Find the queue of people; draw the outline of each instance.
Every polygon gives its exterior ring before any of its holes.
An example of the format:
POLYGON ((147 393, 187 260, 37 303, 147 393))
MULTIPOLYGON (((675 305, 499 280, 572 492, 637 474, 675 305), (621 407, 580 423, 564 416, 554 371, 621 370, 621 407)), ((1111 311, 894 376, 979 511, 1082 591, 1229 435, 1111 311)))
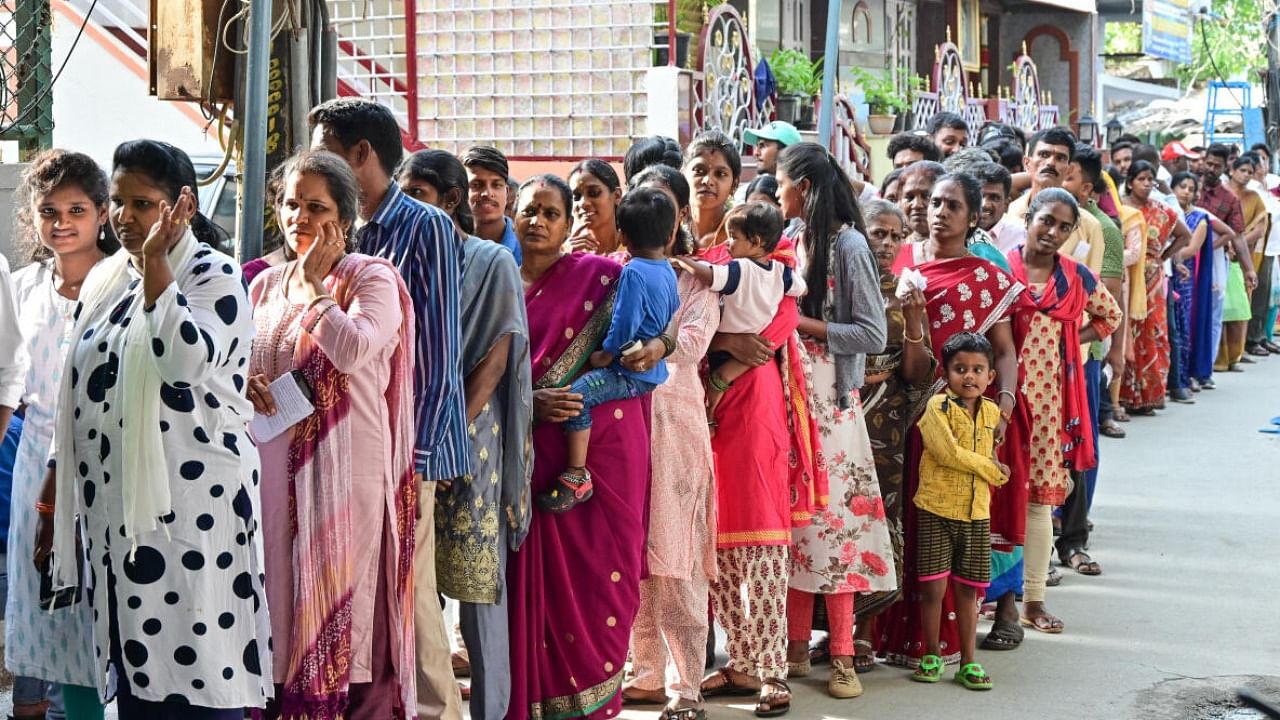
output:
MULTIPOLYGON (((395 117, 373 101, 342 98, 311 111, 312 146, 287 160, 269 184, 283 246, 243 267, 211 248, 211 228, 194 203, 195 169, 181 149, 146 139, 120 145, 108 173, 76 151, 42 152, 24 173, 17 198, 25 264, 3 279, 0 325, 22 341, 0 348, 0 421, 18 409, 23 427, 13 474, 5 660, 11 672, 49 691, 49 717, 100 718, 113 698, 122 718, 462 718, 464 673, 471 718, 617 717, 623 704, 660 705, 663 720, 701 720, 707 697, 753 696, 756 717, 788 714, 793 679, 827 663, 831 697, 861 696, 860 674, 897 664, 922 684, 952 678, 970 691, 994 687, 978 653, 1017 650, 1027 630, 1060 634, 1070 627, 1046 602, 1064 567, 1086 577, 1103 572, 1088 550, 1102 435, 1123 437, 1122 423, 1213 388, 1213 376, 1271 352, 1277 304, 1270 285, 1280 221, 1268 151, 1119 144, 1104 158, 1061 127, 1032 135, 993 123, 973 139, 961 118, 939 115, 926 133, 894 137, 888 152, 895 169, 879 187, 849 179, 834 156, 781 122, 752 133, 761 173, 744 187, 742 157, 729 137, 705 131, 683 149, 665 137, 638 140, 618 170, 599 158, 515 184, 506 158, 492 147, 404 154, 395 117), (463 653, 452 654, 447 603, 456 602, 463 653), (719 665, 713 624, 728 637, 719 665)), ((43 717, 38 691, 16 710, 43 717)))

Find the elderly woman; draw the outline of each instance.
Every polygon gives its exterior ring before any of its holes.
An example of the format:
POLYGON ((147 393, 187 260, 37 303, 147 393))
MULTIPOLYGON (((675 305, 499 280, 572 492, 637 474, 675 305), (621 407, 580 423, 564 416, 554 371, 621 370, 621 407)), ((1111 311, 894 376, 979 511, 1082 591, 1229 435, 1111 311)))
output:
MULTIPOLYGON (((561 516, 536 511, 524 547, 511 557, 507 572, 512 668, 510 717, 514 720, 555 716, 617 717, 621 704, 621 689, 632 623, 639 608, 639 587, 645 544, 650 448, 646 399, 634 398, 596 406, 586 469, 608 482, 597 482, 592 500, 561 516)), ((533 436, 534 464, 531 489, 535 494, 550 487, 563 469, 567 451, 560 423, 582 412, 582 398, 566 388, 603 339, 611 317, 613 296, 622 267, 609 259, 586 253, 564 253, 572 209, 572 192, 562 179, 544 174, 526 181, 519 191, 516 228, 523 252, 521 271, 529 320, 535 424, 533 436)))
MULTIPOLYGON (((627 702, 667 703, 663 715, 669 720, 696 720, 703 717, 700 681, 707 655, 704 641, 708 631, 707 600, 710 582, 716 575, 714 538, 716 527, 711 439, 705 417, 704 390, 698 368, 720 321, 717 295, 683 270, 677 279, 681 305, 664 335, 646 342, 645 351, 623 360, 629 365, 649 365, 666 356, 670 377, 652 396, 651 480, 647 557, 650 576, 640 582, 640 609, 632 632, 631 649, 633 676, 623 693, 627 702), (665 678, 675 676, 668 702, 665 678)), ((689 186, 680 172, 659 164, 642 171, 632 178, 632 187, 648 187, 669 193, 681 216, 688 214, 689 186)), ((692 253, 692 240, 682 229, 668 255, 677 256, 692 253)))
POLYGON ((918 289, 899 299, 897 292, 899 279, 891 267, 906 236, 906 218, 897 206, 884 200, 872 200, 862 207, 869 242, 880 272, 880 292, 885 304, 887 334, 884 352, 867 354, 864 384, 859 392, 875 462, 876 474, 890 532, 897 585, 892 590, 860 594, 855 601, 856 615, 854 669, 860 673, 874 669, 873 640, 874 618, 899 598, 904 568, 902 531, 904 510, 903 467, 908 431, 914 419, 912 408, 933 382, 935 363, 924 321, 924 296, 918 289))
MULTIPOLYGON (((8 596, 5 608, 5 667, 16 676, 58 685, 66 715, 75 718, 102 718, 104 711, 97 692, 90 610, 86 602, 42 602, 40 570, 30 564, 36 513, 31 512, 41 488, 55 425, 56 401, 76 306, 89 271, 120 247, 107 223, 110 185, 105 173, 85 154, 52 149, 37 156, 23 173, 15 201, 21 249, 31 262, 12 276, 22 344, 30 361, 21 402, 26 408, 20 444, 13 469, 11 522, 8 538, 8 596)), ((14 717, 24 717, 19 696, 14 717)))
POLYGON ((462 278, 463 368, 474 473, 439 490, 434 520, 438 590, 460 601, 460 628, 468 653, 471 682, 470 715, 477 720, 499 720, 506 717, 510 699, 510 656, 507 634, 508 595, 504 587, 508 553, 519 549, 528 530, 530 517, 529 497, 531 398, 527 319, 521 298, 520 273, 512 255, 496 244, 470 235, 473 223, 467 198, 467 175, 459 159, 444 150, 421 150, 406 158, 396 178, 408 195, 447 211, 466 238, 462 278))
POLYGON ((124 247, 89 275, 83 288, 59 395, 52 465, 36 510, 41 513, 35 559, 41 567, 53 549, 52 586, 69 587, 78 584, 77 539, 84 543, 84 558, 99 572, 91 593, 98 692, 106 699, 114 677, 120 718, 241 719, 247 707, 261 707, 272 694, 269 623, 263 585, 258 517, 259 459, 246 427, 253 408, 243 393, 254 326, 237 263, 207 246, 217 236, 195 206, 195 168, 183 151, 163 143, 140 139, 115 150, 110 194, 112 227, 124 247))
POLYGON ((405 655, 412 648, 413 636, 404 632, 413 594, 405 576, 392 569, 413 555, 412 524, 416 494, 411 471, 411 382, 412 312, 405 287, 394 267, 383 260, 348 252, 359 194, 349 166, 334 154, 306 151, 288 160, 277 216, 286 241, 299 259, 263 272, 250 289, 256 327, 247 393, 259 415, 277 414, 273 384, 295 382, 309 389, 315 411, 278 436, 258 438, 263 464, 263 495, 268 601, 273 608, 273 637, 281 659, 273 675, 282 688, 280 708, 284 718, 325 716, 331 713, 353 718, 386 717, 414 704, 413 664, 405 655), (365 541, 352 542, 357 528, 365 541), (331 637, 342 641, 329 651, 331 637))

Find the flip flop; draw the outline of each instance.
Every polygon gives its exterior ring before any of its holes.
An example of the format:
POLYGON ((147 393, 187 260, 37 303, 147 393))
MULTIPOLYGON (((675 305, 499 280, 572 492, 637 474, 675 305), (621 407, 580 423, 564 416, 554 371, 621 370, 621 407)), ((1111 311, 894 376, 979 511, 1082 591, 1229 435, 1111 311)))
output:
POLYGON ((985 672, 980 663, 972 662, 961 666, 954 675, 954 681, 962 685, 967 689, 975 691, 987 691, 993 688, 992 680, 985 672))
POLYGON ((981 649, 995 651, 1006 651, 1018 649, 1025 636, 1025 632, 1017 623, 1001 620, 997 620, 988 634, 980 645, 981 649))
POLYGON ((1276 416, 1276 417, 1271 418, 1269 422, 1272 425, 1280 426, 1280 416, 1276 416))
POLYGON ((1033 620, 1024 617, 1020 617, 1020 624, 1046 634, 1060 634, 1065 630, 1065 626, 1061 620, 1056 618, 1051 619, 1044 616, 1039 616, 1033 620))
POLYGON ((1280 426, 1272 425, 1258 430, 1259 433, 1268 434, 1280 435, 1280 426))

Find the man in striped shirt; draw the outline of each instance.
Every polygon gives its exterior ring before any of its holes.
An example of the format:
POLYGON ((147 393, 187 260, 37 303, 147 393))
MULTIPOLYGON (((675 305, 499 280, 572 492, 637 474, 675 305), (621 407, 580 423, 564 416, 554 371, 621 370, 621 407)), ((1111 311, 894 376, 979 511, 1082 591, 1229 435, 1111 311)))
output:
POLYGON ((391 178, 404 153, 399 125, 388 108, 362 98, 336 98, 313 109, 309 115, 313 149, 329 150, 347 159, 361 188, 360 220, 364 223, 357 231, 359 252, 387 259, 399 269, 414 305, 416 337, 415 366, 416 426, 414 460, 415 473, 425 484, 419 488, 420 519, 417 524, 415 558, 415 624, 416 628, 418 716, 447 719, 461 719, 461 698, 452 672, 448 639, 436 591, 433 519, 436 482, 448 482, 470 472, 461 359, 460 303, 463 244, 450 217, 438 209, 418 202, 403 193, 391 178))

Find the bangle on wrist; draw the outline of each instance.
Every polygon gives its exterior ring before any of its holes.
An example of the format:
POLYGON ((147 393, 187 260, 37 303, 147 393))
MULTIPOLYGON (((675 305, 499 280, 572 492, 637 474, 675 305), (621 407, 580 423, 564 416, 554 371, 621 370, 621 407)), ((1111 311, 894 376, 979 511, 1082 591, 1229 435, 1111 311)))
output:
POLYGON ((666 333, 662 333, 658 337, 664 345, 664 358, 668 357, 674 353, 676 349, 676 341, 666 333))
POLYGON ((34 508, 39 515, 52 516, 55 511, 54 504, 37 501, 34 506, 34 508))
POLYGON ((1017 399, 1015 394, 1012 390, 1002 389, 997 392, 997 399, 1001 396, 1007 395, 1016 408, 1017 403, 1017 399))
POLYGON ((712 389, 718 392, 726 392, 732 385, 732 383, 727 381, 717 372, 712 372, 709 376, 708 383, 712 389))
POLYGON ((909 333, 904 329, 903 338, 906 342, 915 344, 922 343, 924 338, 923 330, 921 330, 919 336, 914 338, 910 337, 909 333))

